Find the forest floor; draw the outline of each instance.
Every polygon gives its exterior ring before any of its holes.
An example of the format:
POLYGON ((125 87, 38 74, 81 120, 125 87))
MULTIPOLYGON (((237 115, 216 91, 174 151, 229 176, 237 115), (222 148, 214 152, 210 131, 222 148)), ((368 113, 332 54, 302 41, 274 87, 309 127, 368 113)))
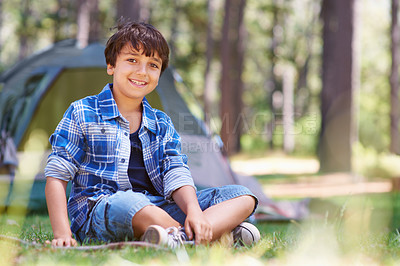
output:
POLYGON ((391 179, 385 178, 368 178, 352 173, 338 173, 322 174, 318 173, 319 165, 318 161, 314 158, 304 159, 276 155, 272 156, 265 156, 257 158, 247 158, 244 156, 238 156, 231 159, 231 164, 234 171, 241 174, 246 175, 255 176, 262 185, 265 194, 273 198, 289 197, 300 198, 306 197, 317 198, 322 198, 342 195, 372 193, 382 193, 392 191, 393 183, 391 179))
POLYGON ((310 198, 310 216, 303 220, 257 222, 257 226, 261 233, 261 240, 256 246, 231 248, 223 243, 201 246, 187 246, 183 249, 174 250, 141 248, 128 246, 115 249, 86 250, 64 249, 53 249, 44 243, 53 238, 50 222, 47 214, 35 214, 26 216, 6 214, 0 216, 0 235, 16 237, 32 243, 39 243, 39 246, 32 246, 13 241, 0 240, 0 265, 109 265, 248 265, 399 265, 400 251, 400 206, 400 193, 382 193, 391 190, 391 182, 387 179, 368 179, 346 173, 339 173, 324 175, 318 173, 318 161, 314 159, 301 159, 283 156, 270 155, 256 158, 237 156, 231 159, 233 169, 238 172, 256 177, 267 195, 273 198, 310 198))

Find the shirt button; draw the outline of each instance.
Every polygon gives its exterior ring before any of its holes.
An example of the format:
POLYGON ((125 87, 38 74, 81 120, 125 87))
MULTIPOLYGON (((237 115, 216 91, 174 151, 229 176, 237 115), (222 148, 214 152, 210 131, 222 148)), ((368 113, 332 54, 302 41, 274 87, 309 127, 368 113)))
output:
POLYGON ((125 163, 125 159, 121 159, 121 162, 124 163, 125 163))
POLYGON ((105 133, 105 129, 103 127, 101 130, 102 135, 103 134, 105 133))
POLYGON ((128 133, 126 132, 123 134, 126 136, 128 136, 128 133))

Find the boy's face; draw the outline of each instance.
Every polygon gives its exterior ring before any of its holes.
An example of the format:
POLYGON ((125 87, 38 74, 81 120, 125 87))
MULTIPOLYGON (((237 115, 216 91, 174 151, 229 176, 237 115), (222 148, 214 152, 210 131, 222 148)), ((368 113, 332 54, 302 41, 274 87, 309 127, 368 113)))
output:
POLYGON ((154 90, 158 83, 161 72, 162 62, 156 51, 152 57, 148 57, 144 54, 142 48, 138 51, 128 44, 126 44, 117 57, 115 64, 115 66, 107 65, 107 72, 109 75, 113 75, 113 91, 114 97, 119 98, 118 100, 129 99, 142 100, 144 96, 145 96, 154 90))

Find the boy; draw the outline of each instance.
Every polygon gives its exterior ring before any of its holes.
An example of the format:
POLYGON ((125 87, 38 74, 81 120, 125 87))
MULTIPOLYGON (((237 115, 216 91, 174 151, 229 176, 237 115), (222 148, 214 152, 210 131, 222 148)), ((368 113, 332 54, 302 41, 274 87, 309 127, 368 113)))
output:
MULTIPOLYGON (((218 239, 224 234, 233 230, 239 235, 245 219, 253 213, 257 205, 257 198, 246 188, 237 185, 208 189, 196 192, 186 161, 186 156, 180 153, 180 138, 168 116, 164 113, 151 107, 145 98, 157 86, 160 75, 168 67, 169 49, 166 41, 159 31, 149 24, 128 22, 118 26, 118 30, 107 42, 105 52, 108 74, 113 76, 113 83, 106 85, 100 94, 79 100, 71 104, 50 139, 52 150, 45 169, 47 180, 45 192, 50 219, 54 235, 52 246, 76 246, 77 242, 99 241, 110 242, 138 239, 149 242, 174 247, 187 240, 194 240, 195 244, 207 243, 218 239), (72 188, 67 208, 65 192, 68 181, 72 181, 72 188), (71 218, 71 227, 69 227, 68 212, 71 218)), ((259 236, 258 229, 248 224, 247 229, 259 236)))

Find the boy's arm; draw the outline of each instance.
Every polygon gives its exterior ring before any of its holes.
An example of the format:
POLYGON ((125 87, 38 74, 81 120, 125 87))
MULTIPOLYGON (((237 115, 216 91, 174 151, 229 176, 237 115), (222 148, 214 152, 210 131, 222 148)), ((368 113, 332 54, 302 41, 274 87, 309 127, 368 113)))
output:
POLYGON ((66 189, 68 182, 55 178, 51 177, 47 177, 45 192, 49 215, 50 220, 53 231, 54 237, 52 241, 52 246, 76 246, 77 244, 76 240, 72 238, 72 233, 70 229, 69 221, 68 216, 66 194, 66 189))
POLYGON ((180 208, 186 215, 185 225, 185 231, 189 238, 189 239, 193 239, 193 232, 195 235, 195 243, 198 244, 206 242, 210 242, 212 238, 212 229, 211 225, 207 220, 204 215, 198 203, 197 194, 196 196, 195 190, 192 186, 186 185, 176 190, 172 193, 172 197, 176 203, 180 208))

